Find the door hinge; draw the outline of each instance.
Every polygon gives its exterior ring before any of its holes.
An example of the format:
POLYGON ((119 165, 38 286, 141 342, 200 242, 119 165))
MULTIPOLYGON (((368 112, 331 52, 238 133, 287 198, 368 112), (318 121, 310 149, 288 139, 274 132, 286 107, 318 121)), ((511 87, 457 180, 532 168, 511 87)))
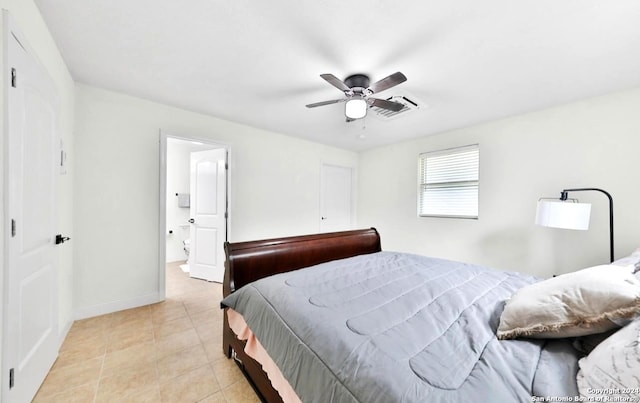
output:
POLYGON ((16 233, 16 224, 15 219, 12 219, 11 222, 11 236, 14 237, 15 237, 16 233))
POLYGON ((13 68, 11 70, 11 86, 15 88, 17 87, 17 75, 16 70, 17 69, 13 68))
POLYGON ((9 389, 12 389, 14 386, 14 368, 11 368, 9 372, 9 389))

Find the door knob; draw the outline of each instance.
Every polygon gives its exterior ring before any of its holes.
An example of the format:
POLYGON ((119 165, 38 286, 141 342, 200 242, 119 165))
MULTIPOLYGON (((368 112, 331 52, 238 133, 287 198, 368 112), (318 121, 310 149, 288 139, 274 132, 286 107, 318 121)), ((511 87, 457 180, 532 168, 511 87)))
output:
POLYGON ((65 242, 70 240, 70 238, 68 237, 62 236, 61 234, 57 234, 55 239, 55 243, 56 245, 61 244, 65 242))
POLYGON ((188 220, 189 223, 194 224, 195 222, 196 221, 192 218, 188 220))
POLYGON ((321 220, 325 220, 328 218, 326 217, 321 217, 321 220))

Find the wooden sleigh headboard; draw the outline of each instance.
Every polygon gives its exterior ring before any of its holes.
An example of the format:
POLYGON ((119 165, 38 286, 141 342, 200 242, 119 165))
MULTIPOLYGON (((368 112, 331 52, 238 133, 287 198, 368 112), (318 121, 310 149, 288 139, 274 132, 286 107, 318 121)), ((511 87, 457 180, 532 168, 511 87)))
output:
POLYGON ((224 246, 226 257, 223 287, 223 295, 226 296, 243 286, 251 282, 270 275, 286 272, 334 260, 381 251, 380 237, 375 228, 368 229, 278 238, 255 241, 232 243, 226 242, 224 246))

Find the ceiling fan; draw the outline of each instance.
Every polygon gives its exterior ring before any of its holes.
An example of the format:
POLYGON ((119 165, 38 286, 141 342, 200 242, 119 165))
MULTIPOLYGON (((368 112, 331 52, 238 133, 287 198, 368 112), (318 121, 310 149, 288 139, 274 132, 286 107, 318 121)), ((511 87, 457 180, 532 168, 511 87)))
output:
POLYGON ((374 106, 396 112, 400 111, 404 106, 403 104, 383 99, 370 97, 374 94, 386 90, 406 81, 406 76, 399 71, 371 84, 368 76, 363 74, 356 74, 348 76, 343 82, 332 74, 320 74, 322 78, 335 87, 344 92, 345 98, 313 103, 305 106, 310 108, 337 103, 346 102, 345 109, 345 114, 348 121, 362 118, 366 116, 368 107, 374 106))

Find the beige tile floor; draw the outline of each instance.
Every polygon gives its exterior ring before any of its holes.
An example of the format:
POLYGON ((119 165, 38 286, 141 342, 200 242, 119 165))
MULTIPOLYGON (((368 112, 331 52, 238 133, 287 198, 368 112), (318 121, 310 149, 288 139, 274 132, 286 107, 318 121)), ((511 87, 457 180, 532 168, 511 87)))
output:
POLYGON ((234 362, 226 358, 222 351, 222 312, 219 308, 222 292, 222 285, 193 279, 181 271, 177 263, 167 265, 167 301, 156 304, 77 321, 73 325, 61 348, 59 356, 33 402, 88 402, 92 403, 111 402, 207 402, 260 402, 234 362))

